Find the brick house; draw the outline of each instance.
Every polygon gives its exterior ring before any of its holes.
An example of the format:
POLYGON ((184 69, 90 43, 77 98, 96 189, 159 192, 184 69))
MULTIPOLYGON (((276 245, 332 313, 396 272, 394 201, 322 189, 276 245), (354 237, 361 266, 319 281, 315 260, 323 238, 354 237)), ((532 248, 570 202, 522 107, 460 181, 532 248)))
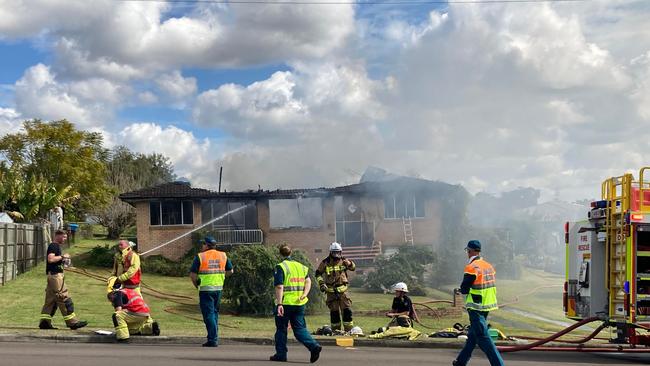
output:
MULTIPOLYGON (((252 244, 271 245, 285 243, 302 250, 316 263, 327 255, 329 244, 334 241, 342 243, 346 257, 355 259, 362 264, 369 264, 379 254, 393 252, 403 245, 424 245, 438 248, 442 237, 443 202, 445 197, 463 187, 414 178, 399 177, 387 181, 367 182, 332 188, 219 192, 193 187, 187 182, 173 182, 121 194, 120 199, 134 206, 137 212, 137 235, 139 251, 144 252, 234 210, 239 209, 206 226, 220 243, 241 245, 252 244)), ((173 259, 179 258, 192 247, 190 234, 154 252, 173 259)))

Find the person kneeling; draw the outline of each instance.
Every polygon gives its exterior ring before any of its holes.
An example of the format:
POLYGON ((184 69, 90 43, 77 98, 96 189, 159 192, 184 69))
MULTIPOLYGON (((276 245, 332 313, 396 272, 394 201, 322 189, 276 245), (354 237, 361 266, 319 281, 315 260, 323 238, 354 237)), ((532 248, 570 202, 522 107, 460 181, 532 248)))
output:
POLYGON ((409 340, 413 340, 420 336, 421 333, 413 328, 413 321, 418 319, 411 300, 406 294, 408 291, 407 285, 404 282, 399 282, 392 286, 395 293, 395 297, 393 301, 392 307, 390 312, 385 315, 392 318, 387 327, 382 328, 377 332, 370 335, 369 338, 377 339, 388 338, 406 338, 409 340))
POLYGON ((107 297, 114 307, 115 312, 112 316, 113 323, 115 327, 116 338, 118 342, 128 342, 130 335, 152 335, 156 336, 160 335, 160 328, 158 323, 151 319, 149 306, 144 302, 143 298, 135 289, 123 288, 120 283, 116 283, 117 277, 111 277, 108 279, 107 292, 107 297))

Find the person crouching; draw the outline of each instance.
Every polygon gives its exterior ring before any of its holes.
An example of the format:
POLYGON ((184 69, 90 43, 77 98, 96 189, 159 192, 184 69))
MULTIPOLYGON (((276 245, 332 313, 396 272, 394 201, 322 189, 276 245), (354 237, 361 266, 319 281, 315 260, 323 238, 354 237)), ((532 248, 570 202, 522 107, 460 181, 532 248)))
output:
POLYGON ((158 323, 152 320, 149 307, 144 301, 143 297, 138 293, 136 289, 123 288, 120 283, 116 283, 117 277, 113 276, 108 278, 107 289, 107 298, 112 304, 115 310, 112 318, 115 329, 116 338, 118 342, 128 342, 130 335, 152 335, 156 336, 160 335, 160 328, 158 323))

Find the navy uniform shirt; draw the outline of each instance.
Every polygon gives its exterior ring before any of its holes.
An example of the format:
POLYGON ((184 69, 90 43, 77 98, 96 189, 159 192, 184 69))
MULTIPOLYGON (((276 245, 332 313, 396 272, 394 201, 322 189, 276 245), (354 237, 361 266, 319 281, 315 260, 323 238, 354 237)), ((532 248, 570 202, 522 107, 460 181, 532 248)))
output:
POLYGON ((413 319, 414 315, 413 305, 411 300, 408 296, 404 295, 401 297, 394 297, 392 305, 392 312, 399 313, 408 312, 408 316, 413 319))
MULTIPOLYGON (((60 261, 52 263, 46 262, 46 274, 50 274, 63 273, 63 260, 61 259, 60 261)), ((57 256, 61 256, 61 249, 58 243, 50 243, 47 249, 46 257, 51 253, 57 256)))

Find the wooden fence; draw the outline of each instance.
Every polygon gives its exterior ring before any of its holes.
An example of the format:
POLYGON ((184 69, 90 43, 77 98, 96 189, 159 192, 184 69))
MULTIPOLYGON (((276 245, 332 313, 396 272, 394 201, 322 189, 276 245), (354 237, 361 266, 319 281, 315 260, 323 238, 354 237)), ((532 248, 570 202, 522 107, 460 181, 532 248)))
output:
POLYGON ((47 247, 50 241, 50 226, 37 224, 27 224, 1 223, 0 228, 0 285, 4 285, 9 281, 16 278, 20 274, 25 272, 32 268, 45 259, 47 247))

